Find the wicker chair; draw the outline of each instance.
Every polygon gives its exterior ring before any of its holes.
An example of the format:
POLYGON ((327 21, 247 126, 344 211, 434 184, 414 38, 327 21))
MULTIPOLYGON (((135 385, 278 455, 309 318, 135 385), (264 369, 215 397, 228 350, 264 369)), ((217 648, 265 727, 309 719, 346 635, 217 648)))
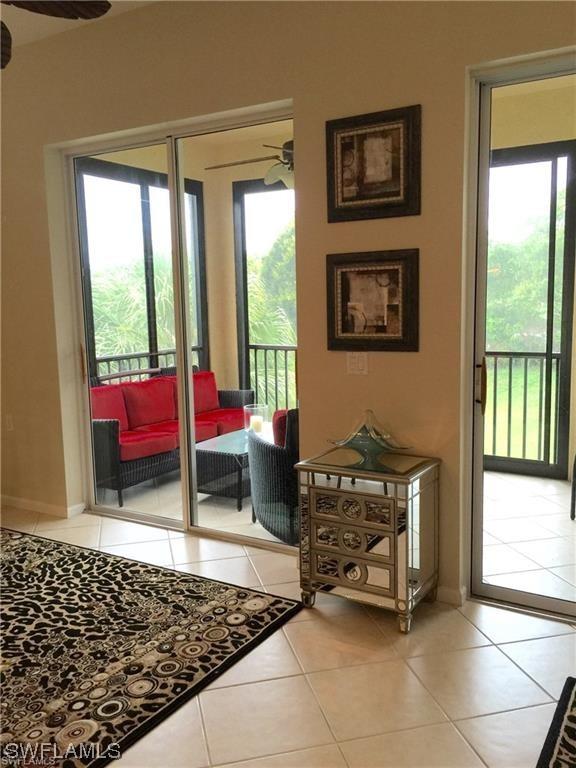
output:
POLYGON ((268 443, 250 431, 248 435, 248 446, 253 512, 253 520, 258 520, 265 529, 283 542, 294 546, 299 542, 298 481, 294 465, 299 460, 298 409, 288 410, 286 426, 286 438, 284 447, 268 443))

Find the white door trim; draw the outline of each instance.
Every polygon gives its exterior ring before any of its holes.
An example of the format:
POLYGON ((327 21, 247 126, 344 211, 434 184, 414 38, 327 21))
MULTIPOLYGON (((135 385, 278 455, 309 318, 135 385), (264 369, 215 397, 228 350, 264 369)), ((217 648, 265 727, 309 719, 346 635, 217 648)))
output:
MULTIPOLYGON (((462 373, 461 396, 462 472, 461 495, 463 526, 462 554, 467 587, 472 595, 478 596, 478 586, 481 581, 482 515, 482 450, 476 446, 482 446, 482 420, 479 406, 474 403, 479 382, 473 374, 482 360, 476 358, 476 349, 483 349, 484 337, 484 324, 477 322, 478 310, 483 307, 486 264, 487 230, 479 225, 480 220, 487 221, 486 213, 488 200, 488 160, 490 117, 489 113, 490 91, 492 87, 572 73, 576 72, 576 45, 556 50, 540 52, 516 58, 491 62, 467 68, 466 79, 466 127, 467 141, 465 158, 463 244, 464 256, 462 284, 463 305, 462 314, 462 373)), ((520 601, 530 600, 536 610, 550 611, 549 598, 518 592, 520 601)), ((497 588, 487 591, 484 585, 482 596, 500 600, 497 588)), ((560 613, 571 607, 567 601, 557 601, 560 613)))

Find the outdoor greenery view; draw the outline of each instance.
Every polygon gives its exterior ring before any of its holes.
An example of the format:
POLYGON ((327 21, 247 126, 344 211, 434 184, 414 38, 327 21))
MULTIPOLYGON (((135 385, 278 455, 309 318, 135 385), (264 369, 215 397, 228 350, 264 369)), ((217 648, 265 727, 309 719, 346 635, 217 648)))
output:
POLYGON ((261 258, 248 256, 247 270, 248 280, 248 309, 250 352, 251 386, 257 390, 257 401, 267 403, 272 407, 296 407, 295 350, 266 350, 253 348, 259 345, 269 345, 277 347, 295 347, 297 342, 296 329, 295 234, 292 222, 279 235, 268 252, 261 258))
MULTIPOLYGON (((522 207, 522 193, 514 185, 526 184, 530 169, 524 166, 514 183, 517 166, 507 166, 491 170, 491 197, 487 284, 486 334, 488 396, 485 418, 485 454, 542 460, 544 453, 544 409, 546 397, 546 364, 544 358, 547 337, 550 212, 550 163, 537 163, 532 181, 538 184, 537 192, 522 207), (536 357, 517 355, 494 356, 495 352, 512 353, 541 353, 536 357), (494 210, 493 197, 499 203, 499 210, 494 210)), ((565 188, 559 187, 557 198, 553 322, 553 352, 559 352, 561 339, 562 279, 564 240, 565 188)), ((552 462, 555 448, 558 361, 554 361, 551 376, 551 391, 552 411, 550 445, 552 462)), ((530 194, 529 187, 523 194, 530 194)))
MULTIPOLYGON (((275 223, 268 212, 270 229, 268 240, 256 241, 254 226, 261 228, 263 200, 257 198, 273 195, 272 201, 286 208, 286 201, 280 192, 249 195, 254 212, 252 229, 246 233, 249 244, 261 246, 249 248, 247 268, 248 284, 248 307, 252 386, 258 390, 257 399, 273 407, 296 404, 295 351, 254 349, 253 344, 292 348, 296 346, 296 304, 294 222, 289 210, 284 210, 275 223)), ((148 316, 143 248, 139 239, 133 237, 121 260, 100 259, 91 252, 91 280, 96 358, 125 355, 140 354, 137 359, 99 363, 99 374, 148 367, 148 316)), ((158 196, 152 212, 153 236, 153 266, 158 350, 175 350, 174 311, 168 201, 158 196)), ((191 223, 195 207, 191 204, 187 213, 187 244, 189 253, 193 253, 196 242, 191 223)), ((196 319, 196 300, 194 268, 189 268, 191 317, 196 319)), ((173 356, 160 358, 160 364, 173 364, 173 356)), ((197 342, 196 328, 192 328, 193 344, 197 342)))

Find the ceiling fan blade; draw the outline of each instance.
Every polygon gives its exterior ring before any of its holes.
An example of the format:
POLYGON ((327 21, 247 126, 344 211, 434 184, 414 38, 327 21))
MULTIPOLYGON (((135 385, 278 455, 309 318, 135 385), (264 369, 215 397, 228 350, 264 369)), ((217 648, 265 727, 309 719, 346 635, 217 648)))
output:
POLYGON ((283 183, 286 188, 290 189, 294 189, 294 174, 292 169, 286 164, 281 162, 272 166, 265 175, 264 184, 268 186, 279 182, 283 183))
POLYGON ((59 18, 78 19, 92 19, 100 17, 107 13, 111 7, 111 3, 106 0, 50 0, 46 1, 38 0, 1 0, 1 3, 32 12, 59 18))
POLYGON ((12 47, 12 38, 8 28, 4 22, 0 22, 1 36, 1 69, 4 69, 11 59, 12 47))
POLYGON ((274 160, 280 160, 280 157, 277 155, 271 155, 273 156, 268 156, 249 159, 220 164, 212 166, 207 167, 203 170, 212 170, 236 166, 247 164, 267 161, 274 160))

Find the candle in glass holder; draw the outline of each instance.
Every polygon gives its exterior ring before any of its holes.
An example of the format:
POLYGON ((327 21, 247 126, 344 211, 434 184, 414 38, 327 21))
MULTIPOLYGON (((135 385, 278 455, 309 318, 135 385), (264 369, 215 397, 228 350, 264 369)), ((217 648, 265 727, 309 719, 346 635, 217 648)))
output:
POLYGON ((260 415, 252 415, 250 418, 250 427, 254 432, 258 433, 262 432, 263 426, 263 417, 260 415))

